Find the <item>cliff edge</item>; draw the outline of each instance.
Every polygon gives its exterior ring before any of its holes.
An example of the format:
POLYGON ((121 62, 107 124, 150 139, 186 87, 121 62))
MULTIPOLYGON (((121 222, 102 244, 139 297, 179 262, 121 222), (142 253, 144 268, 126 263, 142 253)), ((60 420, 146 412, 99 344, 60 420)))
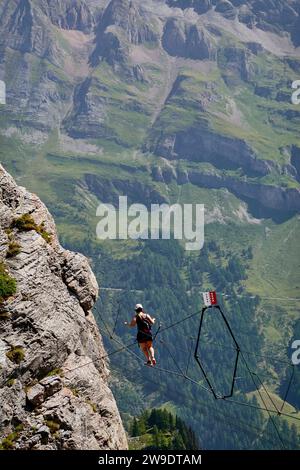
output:
POLYGON ((8 449, 127 449, 126 437, 115 401, 108 385, 108 372, 103 343, 91 310, 98 295, 98 284, 85 257, 62 248, 59 243, 54 222, 46 207, 37 196, 18 186, 0 164, 0 448, 8 449))

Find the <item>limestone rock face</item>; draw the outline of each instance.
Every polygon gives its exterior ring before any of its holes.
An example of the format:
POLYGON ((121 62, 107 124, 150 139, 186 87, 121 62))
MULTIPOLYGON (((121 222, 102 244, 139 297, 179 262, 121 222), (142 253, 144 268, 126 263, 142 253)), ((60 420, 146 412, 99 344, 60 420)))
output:
POLYGON ((151 24, 151 17, 147 16, 140 7, 139 2, 135 2, 131 0, 111 0, 102 15, 96 29, 96 47, 91 57, 91 61, 95 66, 99 61, 106 60, 109 64, 113 65, 119 62, 126 62, 127 53, 124 44, 128 43, 136 45, 151 42, 157 42, 157 35, 151 24))
POLYGON ((102 357, 106 354, 95 320, 91 311, 98 294, 98 285, 86 258, 82 255, 65 250, 59 244, 53 219, 40 199, 19 186, 0 165, 0 261, 10 275, 17 283, 16 293, 2 301, 0 308, 0 444, 5 448, 8 444, 20 449, 127 449, 127 441, 116 404, 107 382, 109 374, 106 361, 102 357), (37 229, 27 230, 13 223, 25 214, 29 214, 37 229), (8 250, 12 243, 19 245, 19 253, 9 257, 8 250))
POLYGON ((215 52, 206 33, 201 28, 196 25, 190 25, 172 18, 166 22, 162 39, 163 46, 168 53, 173 56, 179 56, 196 60, 213 59, 215 52))

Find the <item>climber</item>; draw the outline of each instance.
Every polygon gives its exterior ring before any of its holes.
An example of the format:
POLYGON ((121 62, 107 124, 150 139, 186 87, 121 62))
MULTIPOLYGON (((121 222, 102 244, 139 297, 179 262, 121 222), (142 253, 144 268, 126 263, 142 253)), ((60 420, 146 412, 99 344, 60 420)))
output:
POLYGON ((154 356, 153 339, 151 329, 152 326, 155 322, 155 318, 152 318, 149 314, 145 313, 142 305, 138 303, 135 307, 135 314, 130 323, 126 322, 123 323, 129 327, 137 326, 137 339, 139 346, 142 350, 145 356, 147 361, 144 365, 152 366, 156 365, 156 361, 154 356))

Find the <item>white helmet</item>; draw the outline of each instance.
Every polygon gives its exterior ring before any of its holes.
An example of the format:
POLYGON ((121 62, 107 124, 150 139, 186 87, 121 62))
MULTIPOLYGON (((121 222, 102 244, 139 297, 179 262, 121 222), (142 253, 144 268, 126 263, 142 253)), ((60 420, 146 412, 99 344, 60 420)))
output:
POLYGON ((136 304, 135 307, 135 311, 139 309, 142 309, 143 311, 143 307, 142 304, 136 304))

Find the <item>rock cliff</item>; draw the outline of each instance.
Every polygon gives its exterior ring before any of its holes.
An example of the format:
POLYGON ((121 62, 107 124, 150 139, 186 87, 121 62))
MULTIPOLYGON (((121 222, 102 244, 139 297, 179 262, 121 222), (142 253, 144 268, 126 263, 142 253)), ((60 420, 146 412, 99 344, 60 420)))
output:
POLYGON ((123 449, 127 447, 126 437, 115 401, 108 385, 108 370, 103 343, 91 310, 98 295, 98 285, 86 259, 82 255, 65 250, 59 244, 53 219, 44 205, 35 195, 18 185, 0 165, 0 372, 0 446, 5 449, 123 449), (10 285, 16 288, 10 291, 6 288, 10 285))

